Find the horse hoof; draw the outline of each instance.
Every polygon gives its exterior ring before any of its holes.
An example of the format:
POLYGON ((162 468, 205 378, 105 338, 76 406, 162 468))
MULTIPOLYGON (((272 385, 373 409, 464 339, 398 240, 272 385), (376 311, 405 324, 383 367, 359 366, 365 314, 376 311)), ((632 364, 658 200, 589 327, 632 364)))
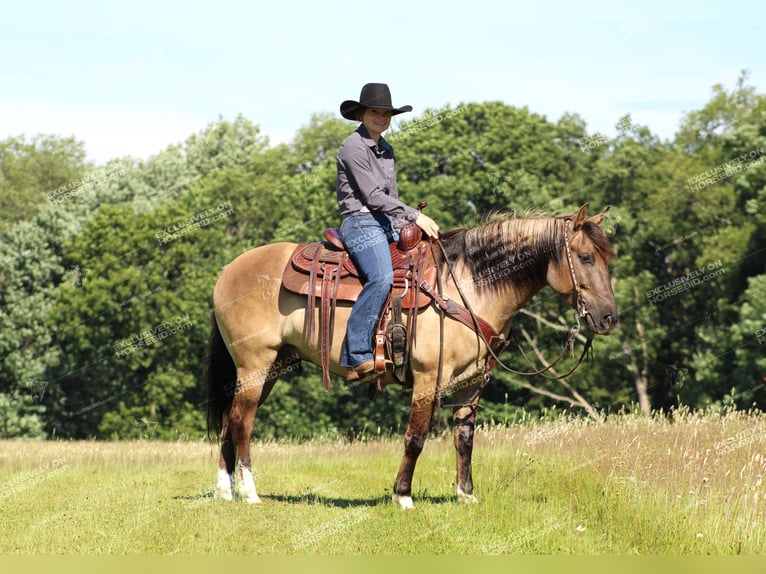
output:
POLYGON ((221 488, 217 488, 214 492, 214 499, 216 500, 233 501, 233 494, 230 488, 223 489, 221 488))
POLYGON ((243 497, 244 502, 245 502, 249 504, 261 504, 262 500, 258 497, 258 495, 253 493, 253 494, 243 497))
POLYGON ((401 496, 393 493, 392 498, 392 502, 397 505, 402 509, 415 509, 414 504, 410 496, 401 496))
POLYGON ((459 503, 470 504, 478 504, 478 499, 472 494, 466 494, 462 489, 458 487, 457 492, 457 498, 459 503))
POLYGON ((240 465, 240 471, 236 489, 240 499, 249 504, 259 504, 261 501, 257 494, 255 484, 251 469, 240 465))

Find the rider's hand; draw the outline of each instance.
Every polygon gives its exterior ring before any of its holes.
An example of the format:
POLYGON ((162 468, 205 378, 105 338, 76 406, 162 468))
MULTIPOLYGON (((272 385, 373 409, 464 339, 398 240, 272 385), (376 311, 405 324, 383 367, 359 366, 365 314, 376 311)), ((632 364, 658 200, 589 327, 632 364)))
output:
POLYGON ((432 238, 438 238, 438 234, 439 228, 435 221, 428 216, 420 212, 415 222, 422 231, 428 236, 432 238))

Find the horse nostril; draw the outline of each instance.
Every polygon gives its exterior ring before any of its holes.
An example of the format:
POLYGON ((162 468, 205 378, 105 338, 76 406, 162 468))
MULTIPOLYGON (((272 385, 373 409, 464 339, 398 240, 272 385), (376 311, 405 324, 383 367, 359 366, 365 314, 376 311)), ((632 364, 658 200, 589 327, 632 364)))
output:
POLYGON ((601 326, 603 329, 607 329, 611 327, 613 324, 612 316, 611 314, 607 314, 602 318, 601 322, 601 326))

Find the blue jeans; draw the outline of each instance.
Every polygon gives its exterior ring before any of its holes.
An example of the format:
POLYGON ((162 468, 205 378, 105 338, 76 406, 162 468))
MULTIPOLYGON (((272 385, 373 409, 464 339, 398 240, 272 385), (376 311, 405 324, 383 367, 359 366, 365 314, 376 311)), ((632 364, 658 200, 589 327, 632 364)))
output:
POLYGON ((393 228, 389 216, 379 213, 356 212, 345 217, 340 228, 342 240, 359 273, 363 288, 349 316, 346 337, 343 344, 340 365, 348 368, 356 366, 373 358, 373 338, 377 319, 393 285, 393 271, 388 243, 398 240, 398 234, 393 228))

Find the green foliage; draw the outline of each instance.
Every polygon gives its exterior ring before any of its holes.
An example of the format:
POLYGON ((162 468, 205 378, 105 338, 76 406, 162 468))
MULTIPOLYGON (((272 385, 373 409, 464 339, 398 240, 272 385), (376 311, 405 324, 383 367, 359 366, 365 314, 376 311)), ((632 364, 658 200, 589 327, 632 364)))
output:
POLYGON ((81 177, 86 169, 84 144, 71 138, 38 135, 28 142, 25 137, 10 138, 0 143, 0 215, 0 232, 6 229, 17 219, 31 219, 37 208, 48 201, 48 197, 61 187, 81 177))
MULTIPOLYGON (((45 436, 124 438, 174 438, 202 434, 206 397, 199 378, 209 327, 211 289, 221 268, 242 251, 267 242, 316 240, 323 228, 337 225, 335 153, 355 124, 333 116, 315 114, 288 145, 269 146, 257 125, 242 117, 217 122, 146 161, 118 160, 99 167, 86 165, 81 142, 50 137, 14 138, 0 143, 0 201, 5 217, 0 232, 0 410, 4 421, 3 436, 45 436)), ((715 85, 710 103, 686 116, 673 142, 660 142, 647 128, 620 117, 618 137, 589 134, 581 117, 568 113, 556 121, 498 102, 468 103, 431 110, 395 124, 387 137, 396 150, 401 198, 412 206, 423 200, 442 229, 471 226, 490 211, 568 213, 588 201, 592 210, 613 207, 605 224, 614 252, 611 269, 621 324, 610 337, 596 339, 593 359, 567 381, 600 410, 611 413, 644 399, 654 408, 766 405, 763 347, 756 334, 764 327, 764 274, 766 258, 766 99, 742 75, 733 91, 715 85), (667 285, 698 277, 668 297, 655 297, 667 285)), ((338 380, 329 394, 322 391, 316 367, 308 365, 277 386, 260 412, 255 434, 262 438, 329 436, 400 432, 407 419, 408 391, 389 388, 370 403, 363 388, 347 389, 338 380)), ((564 325, 572 321, 571 310, 549 290, 543 290, 514 321, 514 334, 526 329, 546 357, 556 356, 561 336, 545 322, 564 325)), ((513 420, 525 412, 545 412, 553 401, 518 387, 516 379, 498 372, 483 398, 487 420, 513 420)), ((550 392, 562 391, 556 382, 533 381, 550 392)))
MULTIPOLYGON (((21 437, 33 439, 46 437, 41 416, 44 410, 39 404, 35 404, 35 399, 28 394, 32 386, 24 393, 15 392, 11 395, 0 393, 0 438, 8 438, 21 437)), ((34 387, 41 388, 45 387, 33 383, 37 381, 32 381, 34 387)))

